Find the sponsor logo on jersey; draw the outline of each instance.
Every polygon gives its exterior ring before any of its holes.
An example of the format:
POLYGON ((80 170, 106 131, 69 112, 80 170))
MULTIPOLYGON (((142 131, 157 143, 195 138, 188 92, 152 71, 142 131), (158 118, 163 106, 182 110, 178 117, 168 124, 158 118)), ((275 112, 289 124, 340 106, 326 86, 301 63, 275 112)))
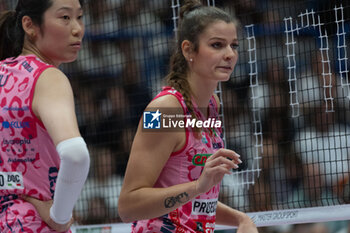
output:
POLYGON ((196 166, 204 166, 208 157, 212 155, 213 154, 195 154, 197 155, 193 156, 192 160, 192 164, 196 166))
POLYGON ((19 172, 0 172, 0 190, 9 189, 22 189, 24 188, 23 183, 23 177, 21 173, 19 172))
POLYGON ((218 201, 217 198, 215 199, 195 199, 192 203, 192 214, 195 215, 200 215, 213 216, 216 214, 217 202, 218 201))
POLYGON ((26 61, 25 60, 22 64, 22 65, 28 72, 32 72, 33 71, 33 67, 26 61))
POLYGON ((24 138, 22 139, 16 138, 18 139, 14 139, 6 140, 8 139, 3 139, 2 144, 5 145, 12 145, 16 144, 20 145, 31 144, 31 140, 29 139, 24 138))
POLYGON ((29 110, 29 106, 18 107, 14 107, 4 106, 3 109, 3 111, 27 111, 29 110))
POLYGON ((2 127, 5 128, 30 128, 30 123, 28 122, 11 121, 3 121, 2 123, 2 127))

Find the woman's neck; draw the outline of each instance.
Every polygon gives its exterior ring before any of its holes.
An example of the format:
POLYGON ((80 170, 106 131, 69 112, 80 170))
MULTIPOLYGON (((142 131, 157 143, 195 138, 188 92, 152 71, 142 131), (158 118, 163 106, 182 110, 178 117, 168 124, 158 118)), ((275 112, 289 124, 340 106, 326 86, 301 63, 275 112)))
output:
POLYGON ((28 55, 32 54, 36 56, 41 60, 46 63, 54 66, 57 67, 61 64, 57 63, 56 63, 50 59, 41 54, 40 52, 36 47, 29 45, 24 45, 21 55, 28 55))
POLYGON ((217 87, 218 82, 216 81, 200 79, 199 77, 194 77, 196 76, 192 75, 188 77, 188 79, 191 90, 193 94, 194 101, 195 101, 199 108, 205 109, 209 106, 209 102, 215 91, 217 87))

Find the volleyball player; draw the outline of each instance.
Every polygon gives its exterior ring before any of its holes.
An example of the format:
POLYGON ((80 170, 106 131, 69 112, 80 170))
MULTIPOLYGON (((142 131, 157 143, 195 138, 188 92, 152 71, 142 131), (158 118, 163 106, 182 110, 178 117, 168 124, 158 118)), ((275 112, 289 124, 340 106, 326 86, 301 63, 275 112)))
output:
POLYGON ((75 114, 72 90, 68 78, 57 68, 60 64, 74 61, 77 57, 84 33, 84 26, 82 22, 82 6, 80 0, 19 0, 15 11, 3 12, 0 18, 0 89, 0 133, 1 137, 0 158, 0 232, 63 232, 68 231, 72 223, 72 210, 88 174, 90 161, 88 151, 84 140, 80 135, 75 114))
MULTIPOLYGON (((238 226, 238 233, 253 233, 258 232, 256 226, 246 214, 231 208, 218 201, 220 183, 224 175, 230 173, 231 168, 237 168, 240 162, 239 157, 233 150, 223 149, 222 131, 220 127, 204 128, 200 127, 170 130, 163 128, 149 131, 142 125, 142 119, 134 139, 121 193, 118 204, 119 214, 124 222, 133 222, 132 232, 213 232, 215 228, 215 223, 227 225, 238 226)), ((196 120, 218 119, 219 103, 218 97, 214 93, 219 81, 227 81, 232 73, 238 57, 237 49, 238 43, 236 27, 233 20, 228 14, 217 8, 203 6, 198 0, 188 0, 181 8, 177 50, 172 58, 170 73, 167 77, 168 85, 148 106, 145 113, 154 114, 152 118, 157 119, 160 114, 171 116, 170 111, 178 109, 178 114, 191 114, 196 120)))

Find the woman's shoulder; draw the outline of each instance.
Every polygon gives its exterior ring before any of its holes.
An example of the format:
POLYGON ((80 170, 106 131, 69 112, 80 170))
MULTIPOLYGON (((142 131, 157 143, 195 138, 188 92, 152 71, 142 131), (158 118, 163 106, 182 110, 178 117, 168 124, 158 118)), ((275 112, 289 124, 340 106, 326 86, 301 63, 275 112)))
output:
POLYGON ((69 82, 68 78, 67 77, 62 71, 55 67, 49 67, 43 71, 40 75, 40 79, 45 82, 52 82, 56 85, 69 82))
POLYGON ((145 111, 150 112, 158 112, 158 114, 160 114, 164 116, 176 116, 176 114, 181 114, 183 115, 185 111, 184 107, 182 106, 176 96, 170 95, 164 95, 159 97, 152 100, 147 106, 145 111))
POLYGON ((56 97, 61 96, 70 97, 72 94, 72 88, 69 80, 67 76, 60 70, 55 67, 50 67, 46 69, 39 75, 39 76, 38 80, 36 84, 35 95, 39 96, 38 97, 50 95, 49 96, 55 95, 56 97))
POLYGON ((157 107, 161 108, 174 108, 178 107, 181 108, 182 106, 180 103, 179 99, 174 95, 169 94, 165 94, 165 95, 160 96, 154 99, 149 103, 148 107, 157 108, 157 107))

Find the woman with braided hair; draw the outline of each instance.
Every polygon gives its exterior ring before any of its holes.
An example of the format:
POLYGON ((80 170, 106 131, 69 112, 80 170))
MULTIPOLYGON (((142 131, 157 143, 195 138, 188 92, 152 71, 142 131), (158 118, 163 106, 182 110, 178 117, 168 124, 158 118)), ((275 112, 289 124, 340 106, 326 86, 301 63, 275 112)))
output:
POLYGON ((237 168, 240 162, 239 155, 233 151, 223 148, 221 126, 218 122, 219 100, 214 93, 219 81, 228 81, 238 58, 237 50, 238 43, 236 27, 233 20, 228 14, 217 8, 204 6, 197 0, 188 0, 181 9, 177 49, 171 60, 171 70, 166 78, 168 85, 151 102, 145 110, 134 139, 118 205, 119 214, 124 222, 134 222, 132 226, 132 232, 214 232, 215 223, 226 225, 238 226, 238 233, 256 233, 257 229, 251 219, 245 214, 229 207, 218 201, 220 183, 224 175, 230 173, 231 168, 237 168), (154 124, 163 122, 159 120, 162 113, 163 121, 166 117, 183 115, 183 123, 179 122, 172 130, 167 127, 153 127, 159 129, 147 129, 154 124), (200 124, 186 124, 194 120, 203 122, 213 120, 217 123, 208 127, 200 124), (152 118, 146 119, 150 113, 152 118))

